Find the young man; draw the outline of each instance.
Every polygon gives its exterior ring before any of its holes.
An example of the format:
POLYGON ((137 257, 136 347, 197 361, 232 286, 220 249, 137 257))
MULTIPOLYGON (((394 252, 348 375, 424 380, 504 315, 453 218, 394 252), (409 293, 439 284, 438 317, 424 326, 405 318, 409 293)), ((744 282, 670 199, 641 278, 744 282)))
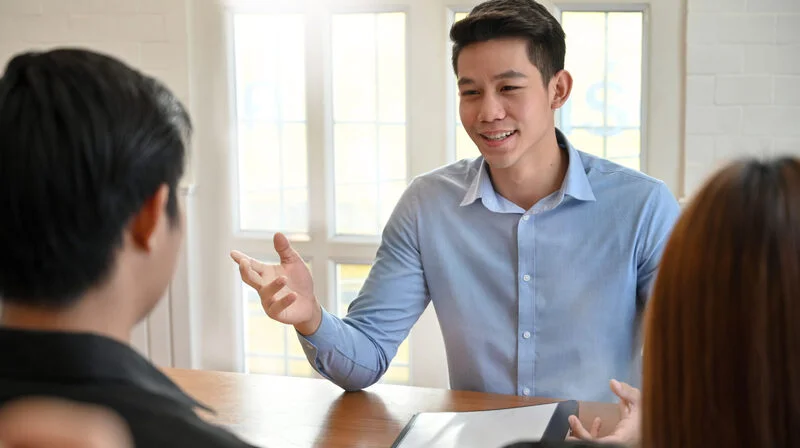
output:
POLYGON ((475 7, 467 18, 452 26, 453 66, 458 79, 461 121, 483 157, 461 161, 416 178, 405 192, 386 226, 375 263, 361 292, 342 320, 325 311, 315 298, 310 272, 282 234, 275 235, 275 246, 282 264, 270 267, 234 251, 243 279, 259 291, 265 310, 271 318, 296 327, 310 362, 320 373, 345 389, 361 389, 377 381, 387 368, 399 345, 430 301, 436 308, 446 347, 452 389, 591 400, 612 400, 608 385, 610 377, 636 383, 638 376, 638 325, 665 241, 680 208, 664 183, 643 174, 576 150, 554 126, 554 113, 569 97, 573 79, 564 69, 565 35, 559 23, 543 6, 531 0, 490 0, 475 7))
POLYGON ((132 328, 156 306, 172 277, 183 234, 183 219, 176 188, 183 173, 191 120, 180 103, 162 84, 111 58, 86 51, 65 49, 17 55, 9 62, 0 83, 0 232, 0 296, 3 302, 0 323, 0 404, 31 396, 47 396, 103 406, 119 414, 130 429, 135 446, 245 447, 250 446, 223 430, 204 422, 194 412, 201 406, 128 345, 132 328))

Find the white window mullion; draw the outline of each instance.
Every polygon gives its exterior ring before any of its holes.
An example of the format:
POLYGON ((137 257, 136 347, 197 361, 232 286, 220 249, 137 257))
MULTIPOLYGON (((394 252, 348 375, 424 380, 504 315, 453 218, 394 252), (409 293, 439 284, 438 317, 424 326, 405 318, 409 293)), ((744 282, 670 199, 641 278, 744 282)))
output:
MULTIPOLYGON (((414 3, 407 18, 407 71, 408 87, 407 91, 408 143, 408 167, 409 179, 442 166, 448 162, 447 139, 448 129, 454 128, 448 125, 448 104, 445 94, 452 72, 444 61, 449 59, 449 13, 446 2, 425 0, 414 3), (431 42, 442 42, 432 46, 431 42)), ((412 385, 428 387, 448 387, 447 366, 441 332, 433 307, 429 306, 413 328, 410 337, 410 377, 412 385)))
POLYGON ((447 77, 453 75, 441 61, 449 58, 448 31, 448 10, 444 1, 417 1, 410 10, 407 22, 407 73, 408 87, 407 91, 408 155, 408 166, 409 180, 416 176, 445 165, 448 161, 446 146, 447 112, 444 93, 447 85, 447 77), (441 45, 431 44, 440 41, 441 45))
POLYGON ((331 192, 332 180, 332 163, 329 119, 330 89, 330 51, 329 47, 330 15, 326 8, 314 7, 307 10, 306 17, 306 87, 307 91, 306 106, 308 125, 307 139, 308 143, 309 197, 309 218, 310 242, 306 244, 299 243, 296 247, 304 249, 301 254, 311 260, 311 267, 315 283, 315 292, 319 301, 327 308, 333 301, 330 285, 328 238, 330 233, 331 213, 333 197, 331 192))

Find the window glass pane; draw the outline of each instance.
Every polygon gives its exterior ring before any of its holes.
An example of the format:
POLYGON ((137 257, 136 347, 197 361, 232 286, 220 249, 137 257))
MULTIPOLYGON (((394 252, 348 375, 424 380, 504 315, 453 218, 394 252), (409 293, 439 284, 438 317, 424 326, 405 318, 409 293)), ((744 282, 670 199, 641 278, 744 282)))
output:
POLYGON ((397 57, 405 54, 405 18, 403 14, 380 14, 377 18, 378 26, 377 30, 378 92, 378 118, 381 122, 390 123, 395 122, 404 124, 406 115, 406 89, 405 80, 406 72, 405 57, 397 57))
POLYGON ((621 130, 617 133, 607 137, 608 147, 607 153, 608 157, 614 160, 624 158, 634 158, 638 159, 641 147, 641 135, 639 129, 631 129, 627 130, 621 130))
POLYGON ((604 156, 603 150, 604 146, 604 137, 592 130, 581 128, 573 128, 573 129, 569 136, 570 141, 575 148, 581 151, 601 157, 604 156))
POLYGON ((282 201, 281 206, 282 216, 285 218, 281 225, 283 232, 300 234, 305 232, 308 221, 308 188, 293 188, 282 190, 282 201))
POLYGON ((570 99, 562 112, 562 126, 569 127, 602 127, 604 122, 604 111, 605 93, 604 84, 606 40, 605 35, 605 12, 564 12, 562 16, 562 24, 567 35, 566 43, 567 49, 565 68, 572 73, 574 81, 570 99))
POLYGON ((316 373, 311 366, 305 357, 302 359, 293 359, 288 362, 288 375, 291 376, 306 377, 310 377, 315 376, 316 373))
POLYGON ((285 369, 285 362, 282 358, 257 356, 252 356, 247 358, 247 373, 255 373, 275 375, 284 375, 285 369))
POLYGON ((390 366, 386 373, 384 375, 381 380, 382 383, 393 384, 409 384, 410 378, 409 367, 405 366, 390 366))
POLYGON ((622 13, 608 13, 608 73, 609 85, 608 126, 617 127, 639 127, 641 115, 642 61, 642 47, 643 19, 641 13, 622 13))
MULTIPOLYGON (((405 181, 394 181, 392 182, 382 182, 379 186, 379 197, 400 197, 407 186, 405 181)), ((383 201, 379 205, 379 219, 381 223, 387 222, 393 211, 395 206, 395 202, 383 201)))
POLYGON ((333 117, 335 122, 350 121, 376 121, 377 46, 376 33, 378 24, 376 14, 338 14, 333 16, 332 23, 333 100, 333 117))
POLYGON ((249 348, 251 353, 255 355, 283 355, 284 351, 286 335, 280 324, 273 321, 267 317, 263 310, 249 313, 248 322, 248 340, 253 342, 249 348))
POLYGON ((281 191, 277 189, 272 190, 254 191, 242 196, 240 203, 240 221, 242 229, 276 229, 281 228, 281 215, 278 211, 282 209, 281 202, 281 191))
MULTIPOLYGON (((376 183, 378 174, 377 163, 378 158, 377 131, 375 124, 336 124, 334 128, 334 145, 336 149, 335 166, 335 176, 338 184, 367 183, 376 183)), ((340 199, 337 198, 337 205, 340 199)))
POLYGON ((308 232, 307 150, 306 141, 304 18, 299 14, 234 14, 234 52, 235 62, 238 175, 239 183, 239 229, 247 231, 285 231, 302 234, 308 232))
POLYGON ((572 73, 574 82, 571 98, 560 111, 560 127, 575 146, 582 150, 611 160, 634 169, 640 169, 642 145, 641 113, 642 107, 643 17, 642 12, 594 12, 566 11, 562 14, 562 24, 567 36, 566 69, 572 73))
POLYGON ((379 178, 384 181, 391 180, 398 180, 405 181, 407 168, 406 163, 406 127, 403 125, 383 125, 378 127, 378 133, 379 143, 378 148, 379 156, 379 178))
MULTIPOLYGON (((340 264, 336 263, 336 295, 337 299, 336 310, 340 317, 345 316, 350 303, 356 298, 362 287, 369 273, 371 266, 367 264, 340 264)), ((384 383, 403 384, 409 384, 410 380, 408 338, 399 347, 396 355, 392 361, 388 370, 382 378, 380 382, 384 383)))
POLYGON ((334 171, 335 181, 335 234, 340 235, 379 235, 388 217, 387 209, 393 209, 403 189, 394 188, 397 182, 406 185, 406 62, 405 58, 406 18, 405 13, 369 13, 365 14, 334 14, 332 20, 334 171), (382 187, 391 183, 391 188, 382 187))
POLYGON ((281 185, 281 166, 273 162, 279 158, 280 149, 279 138, 280 133, 277 125, 269 123, 257 124, 250 122, 243 122, 238 125, 239 180, 241 193, 245 201, 249 194, 272 189, 279 189, 281 185))
POLYGON ((352 184, 340 184, 336 186, 336 224, 340 234, 361 235, 376 234, 378 225, 377 209, 378 211, 377 190, 373 183, 354 183, 352 184))
POLYGON ((479 150, 466 131, 460 121, 457 123, 456 134, 456 160, 459 160, 467 158, 472 158, 480 156, 479 150))
POLYGON ((280 161, 282 185, 285 188, 306 188, 308 185, 307 166, 306 135, 306 125, 303 123, 284 123, 281 127, 281 131, 282 157, 279 158, 280 161))

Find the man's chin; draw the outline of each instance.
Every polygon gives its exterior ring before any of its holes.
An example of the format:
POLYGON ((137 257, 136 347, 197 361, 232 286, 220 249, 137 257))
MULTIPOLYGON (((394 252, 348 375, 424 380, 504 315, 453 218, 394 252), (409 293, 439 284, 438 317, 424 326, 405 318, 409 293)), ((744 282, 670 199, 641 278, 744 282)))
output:
POLYGON ((514 164, 513 152, 511 150, 500 152, 493 148, 491 151, 485 151, 481 150, 481 154, 483 155, 485 161, 490 168, 495 169, 505 169, 514 164))

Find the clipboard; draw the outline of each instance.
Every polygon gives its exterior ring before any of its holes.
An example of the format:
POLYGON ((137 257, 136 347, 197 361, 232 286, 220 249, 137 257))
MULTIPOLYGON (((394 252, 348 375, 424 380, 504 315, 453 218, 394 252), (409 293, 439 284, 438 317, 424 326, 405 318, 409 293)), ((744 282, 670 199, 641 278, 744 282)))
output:
POLYGON ((423 412, 415 414, 392 444, 392 448, 441 448, 468 447, 497 448, 523 440, 528 441, 564 441, 569 430, 568 416, 578 414, 578 401, 571 400, 549 404, 487 410, 456 412, 423 412))

